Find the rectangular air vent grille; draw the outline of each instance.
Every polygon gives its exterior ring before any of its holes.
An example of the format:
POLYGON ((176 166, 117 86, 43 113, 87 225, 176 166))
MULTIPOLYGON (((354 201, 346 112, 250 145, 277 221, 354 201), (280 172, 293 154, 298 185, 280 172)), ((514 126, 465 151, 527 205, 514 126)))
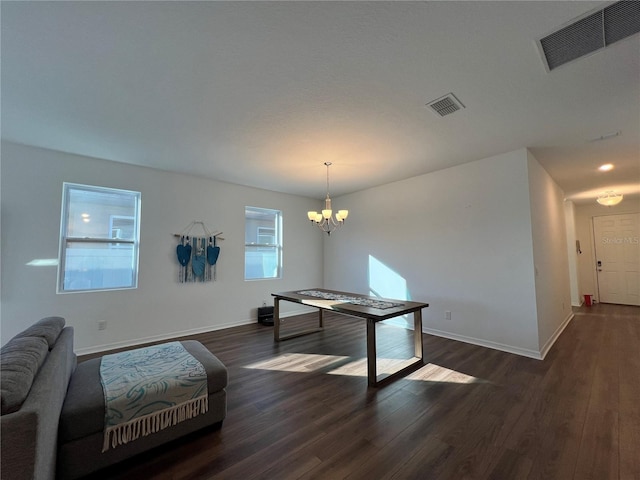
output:
POLYGON ((466 107, 451 93, 448 94, 426 104, 430 109, 437 114, 442 117, 448 115, 466 107))
POLYGON ((640 32, 640 2, 635 1, 621 1, 611 5, 603 10, 604 16, 605 44, 608 45, 640 32))
POLYGON ((541 50, 549 71, 583 56, 587 55, 618 41, 640 32, 640 2, 623 0, 588 15, 539 40, 541 50))

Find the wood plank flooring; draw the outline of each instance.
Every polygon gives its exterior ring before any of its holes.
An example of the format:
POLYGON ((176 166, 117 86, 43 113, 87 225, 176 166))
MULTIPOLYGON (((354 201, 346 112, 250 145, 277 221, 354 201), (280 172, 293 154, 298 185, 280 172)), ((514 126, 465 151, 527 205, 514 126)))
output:
MULTIPOLYGON (((365 321, 344 316, 325 314, 326 331, 274 344, 272 327, 255 324, 189 337, 200 341, 225 363, 229 370, 228 415, 220 431, 205 430, 102 472, 92 478, 127 479, 326 479, 330 480, 413 479, 448 480, 475 479, 640 480, 640 308, 600 304, 580 309, 543 362, 424 334, 426 366, 379 389, 367 388, 366 369, 365 321)), ((411 332, 380 323, 378 333, 379 370, 398 359, 411 356, 411 332)), ((315 316, 302 316, 286 320, 286 329, 302 328, 303 322, 315 322, 315 316)))

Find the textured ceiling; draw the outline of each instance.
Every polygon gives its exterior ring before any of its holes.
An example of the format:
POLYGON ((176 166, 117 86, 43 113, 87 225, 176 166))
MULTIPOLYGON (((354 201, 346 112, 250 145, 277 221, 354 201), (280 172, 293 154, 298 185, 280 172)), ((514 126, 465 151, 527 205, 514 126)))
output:
POLYGON ((592 202, 596 194, 611 187, 628 195, 640 192, 640 35, 635 36, 547 73, 535 41, 576 17, 609 3, 569 1, 519 2, 87 2, 1 2, 2 38, 2 139, 110 160, 205 176, 231 182, 322 199, 325 191, 325 161, 331 161, 331 195, 335 196, 472 161, 527 146, 570 198, 592 202), (440 119, 425 104, 452 91, 467 108, 440 119), (611 173, 599 173, 596 167, 608 161, 617 165, 611 173), (618 131, 621 136, 597 142, 590 140, 618 131))

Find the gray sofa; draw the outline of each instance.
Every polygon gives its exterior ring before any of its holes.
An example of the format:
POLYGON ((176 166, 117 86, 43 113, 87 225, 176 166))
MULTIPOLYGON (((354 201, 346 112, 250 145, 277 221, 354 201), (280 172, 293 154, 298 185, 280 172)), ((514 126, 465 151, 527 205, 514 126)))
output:
POLYGON ((226 399, 227 371, 224 365, 199 342, 191 341, 180 342, 207 370, 209 407, 206 413, 102 453, 105 406, 99 372, 101 357, 77 364, 73 349, 73 328, 64 326, 64 319, 55 316, 44 319, 15 337, 2 347, 1 370, 2 409, 1 426, 1 480, 44 479, 72 479, 81 477, 205 427, 219 428, 226 415, 226 399))
POLYGON ((55 475, 59 418, 71 375, 76 366, 76 356, 73 350, 73 327, 64 327, 64 318, 50 317, 42 320, 12 339, 2 347, 0 354, 0 382, 2 414, 0 418, 1 434, 1 464, 0 475, 3 480, 52 479, 55 475))

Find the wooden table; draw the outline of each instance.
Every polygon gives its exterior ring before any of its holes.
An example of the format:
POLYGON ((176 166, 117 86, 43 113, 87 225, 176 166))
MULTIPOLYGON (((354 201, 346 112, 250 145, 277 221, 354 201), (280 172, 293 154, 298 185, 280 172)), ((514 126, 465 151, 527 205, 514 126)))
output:
POLYGON ((423 340, 422 335, 422 309, 428 307, 427 303, 388 299, 383 299, 363 295, 317 288, 271 294, 274 298, 274 340, 278 342, 324 330, 323 319, 323 312, 326 310, 366 319, 367 333, 367 370, 369 386, 375 387, 415 370, 424 364, 423 340), (380 321, 403 315, 413 313, 414 321, 414 355, 411 363, 388 375, 379 377, 377 373, 376 333, 375 324, 380 321), (281 321, 279 313, 279 303, 282 300, 318 308, 318 327, 286 335, 281 335, 281 321), (318 297, 314 294, 338 297, 338 299, 318 297), (366 304, 347 303, 349 298, 366 304), (305 294, 301 292, 313 292, 314 295, 305 294), (348 297, 346 301, 343 297, 348 297))

